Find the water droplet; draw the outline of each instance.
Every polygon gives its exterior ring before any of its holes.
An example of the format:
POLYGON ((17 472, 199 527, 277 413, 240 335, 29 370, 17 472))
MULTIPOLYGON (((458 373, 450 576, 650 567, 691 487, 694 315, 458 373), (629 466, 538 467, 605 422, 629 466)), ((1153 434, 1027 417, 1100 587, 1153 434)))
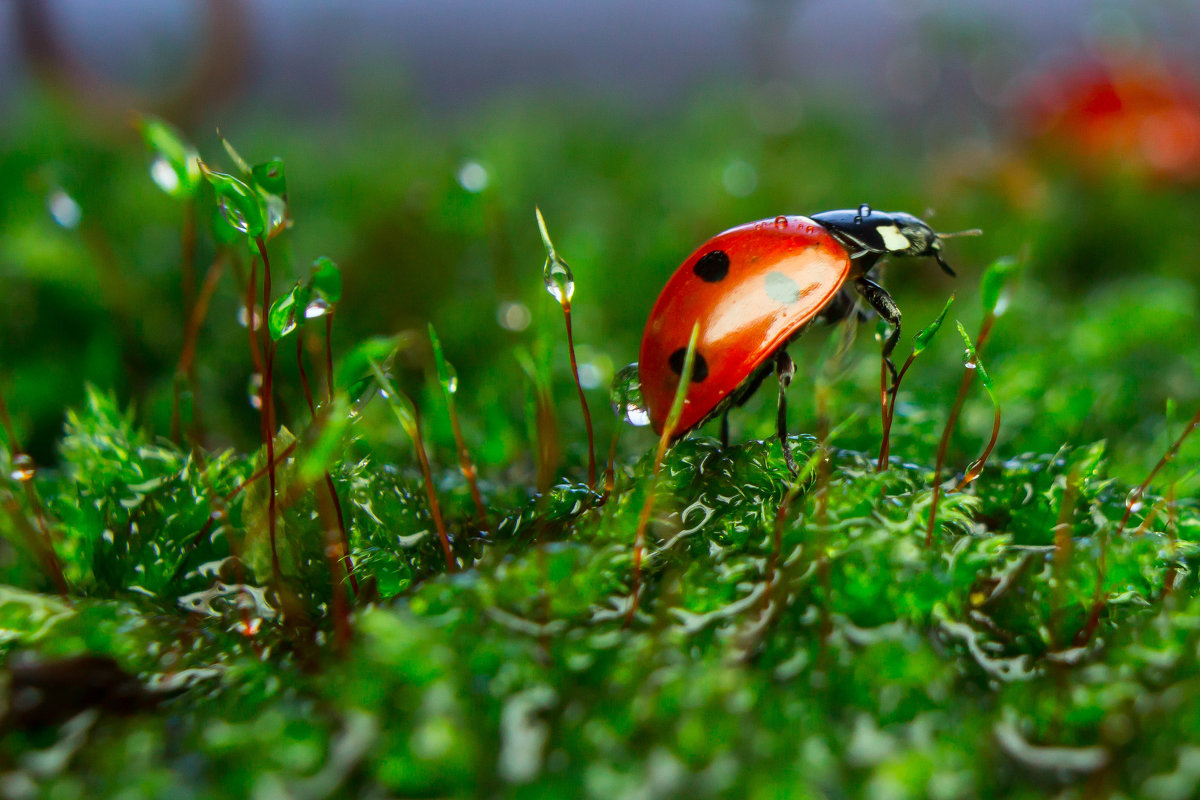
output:
POLYGON ((57 224, 66 229, 73 229, 77 227, 81 219, 82 211, 78 203, 64 191, 59 189, 50 193, 47 199, 47 209, 57 224))
POLYGON ((498 324, 506 330, 517 332, 525 330, 531 322, 531 314, 529 310, 522 302, 504 301, 497 305, 496 316, 498 324))
POLYGON ((281 338, 289 334, 297 328, 297 322, 294 313, 289 313, 286 318, 284 324, 278 333, 278 337, 281 338))
POLYGON ((727 192, 736 197, 744 197, 753 193, 757 186, 758 180, 757 172, 753 165, 743 160, 739 159, 733 161, 728 164, 722 174, 722 182, 727 192))
POLYGON ((325 298, 319 296, 312 299, 306 307, 304 313, 306 319, 320 318, 330 313, 332 306, 325 298))
POLYGON ((635 362, 621 369, 614 378, 610 399, 614 412, 619 418, 635 426, 644 426, 650 423, 649 413, 642 396, 641 387, 637 363, 635 362))
POLYGON ((31 457, 22 453, 13 456, 11 460, 11 467, 10 478, 14 481, 21 483, 28 482, 34 477, 35 471, 35 465, 31 457))
POLYGON ((248 232, 248 224, 244 215, 229 198, 225 196, 221 196, 218 200, 218 209, 222 217, 231 227, 240 232, 244 233, 248 232))
POLYGON ((265 222, 269 233, 274 232, 286 226, 287 222, 287 217, 286 213, 287 207, 286 202, 282 197, 275 195, 267 195, 266 204, 266 217, 265 222))
POLYGON ((964 361, 964 365, 965 369, 969 370, 973 370, 977 369, 977 362, 973 360, 969 359, 964 361))
POLYGON ((457 390, 458 384, 457 372, 451 363, 445 361, 446 374, 446 380, 442 382, 445 389, 449 394, 455 394, 457 390))
POLYGON ((573 297, 575 286, 572 272, 567 264, 552 251, 547 258, 544 269, 544 280, 547 292, 562 305, 568 305, 573 297))
POLYGON ((861 222, 862 218, 870 216, 872 212, 871 208, 868 204, 864 203, 858 207, 856 218, 856 222, 861 222))
POLYGON ((464 190, 473 193, 479 193, 487 187, 489 180, 488 171, 479 163, 472 160, 464 163, 460 168, 457 174, 457 181, 464 190))
POLYGON ((1008 292, 1003 292, 997 300, 993 313, 995 317, 1000 317, 1006 312, 1010 305, 1010 297, 1008 292))
POLYGON ((165 157, 159 156, 152 161, 150 168, 150 174, 153 181, 166 193, 172 194, 178 189, 180 182, 178 174, 165 157))
POLYGON ((1143 504, 1142 500, 1143 494, 1141 487, 1136 487, 1128 493, 1125 502, 1126 508, 1132 513, 1137 513, 1143 508, 1143 504))
POLYGON ((250 405, 257 410, 262 410, 262 399, 261 394, 263 383, 263 377, 261 373, 253 373, 248 382, 247 392, 250 405))
POLYGON ((780 215, 775 218, 774 222, 775 228, 786 228, 788 225, 788 221, 787 217, 783 215, 780 215))
MULTIPOLYGON (((249 314, 245 305, 238 307, 237 318, 238 324, 242 327, 247 327, 249 323, 249 314)), ((256 330, 262 326, 262 317, 261 308, 255 304, 253 312, 253 326, 256 330)))

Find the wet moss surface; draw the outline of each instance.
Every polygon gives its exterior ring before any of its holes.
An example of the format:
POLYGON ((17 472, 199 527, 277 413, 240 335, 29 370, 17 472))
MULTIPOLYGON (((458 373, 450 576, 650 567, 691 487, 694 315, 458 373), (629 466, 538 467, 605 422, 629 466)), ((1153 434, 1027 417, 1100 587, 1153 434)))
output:
POLYGON ((937 156, 890 160, 859 126, 817 113, 788 138, 760 134, 762 190, 702 204, 684 188, 740 159, 738 131, 714 125, 701 109, 631 145, 617 126, 578 120, 551 149, 544 115, 493 114, 484 133, 441 141, 419 120, 332 164, 320 145, 281 132, 291 172, 325 188, 287 187, 279 160, 248 166, 208 137, 204 172, 190 170, 196 151, 171 129, 143 120, 145 140, 106 144, 47 110, 6 134, 16 158, 0 163, 3 392, 9 414, 0 434, 0 654, 3 660, 3 797, 867 797, 1193 797, 1200 793, 1200 520, 1193 439, 1173 450, 1199 400, 1193 225, 1147 250, 1141 232, 1200 215, 1195 189, 1125 173, 1083 176, 1029 149, 972 181, 940 178, 937 156), (715 422, 672 445, 656 469, 655 436, 618 423, 605 408, 610 380, 637 350, 639 327, 671 267, 714 231, 795 208, 795 190, 771 176, 806 174, 814 209, 833 183, 898 208, 936 201, 987 236, 950 244, 958 282, 907 266, 888 282, 907 315, 898 356, 921 350, 895 396, 885 470, 875 323, 816 329, 793 345, 792 446, 801 475, 789 472, 774 431, 773 389, 735 413, 733 445, 719 447, 715 422), (192 313, 210 278, 212 312, 191 326, 179 309, 180 228, 195 223, 192 313), (44 219, 47 191, 76 195, 86 222, 44 219), (598 470, 588 483, 587 425, 577 395, 592 403, 598 470), (571 300, 578 364, 571 364, 558 302, 571 300), (1004 418, 991 456, 972 470, 1000 408, 1004 418), (495 185, 454 180, 464 163, 495 177, 495 185), (953 289, 959 293, 940 334, 931 323, 953 289), (258 299, 258 338, 247 331, 246 297, 258 299), (552 223, 539 244, 534 201, 552 223), (23 323, 17 306, 34 298, 35 320, 23 323), (660 207, 671 209, 651 222, 634 210, 660 207), (262 302, 266 260, 276 283, 262 302), (606 446, 619 429, 609 481, 606 446), (1018 193, 1013 174, 1041 188, 1018 193))
MULTIPOLYGON (((686 439, 668 451, 656 500, 639 604, 630 619, 630 529, 645 497, 651 457, 621 469, 607 499, 581 484, 564 484, 507 511, 491 537, 456 526, 458 572, 446 572, 417 475, 411 469, 357 462, 334 473, 348 511, 359 589, 349 642, 335 647, 329 616, 331 589, 315 513, 298 503, 284 514, 284 603, 269 586, 269 569, 246 529, 266 501, 252 494, 188 555, 192 564, 173 582, 184 547, 203 523, 210 494, 247 478, 249 462, 229 454, 198 459, 143 435, 99 392, 70 421, 61 476, 38 480, 62 531, 71 597, 7 586, 0 599, 9 676, 6 792, 72 796, 249 794, 280 797, 501 795, 668 796, 1009 796, 1067 787, 1168 797, 1190 796, 1200 614, 1195 601, 1196 500, 1144 501, 1164 511, 1104 542, 1125 512, 1125 489, 1106 476, 1103 444, 996 463, 967 490, 942 499, 933 544, 926 546, 931 468, 902 462, 878 473, 871 456, 831 448, 825 468, 809 476, 783 518, 776 516, 791 481, 777 444, 752 441, 723 450, 711 438, 686 439), (1102 546, 1109 550, 1100 623, 1084 640, 1102 546), (119 480, 136 464, 141 481, 119 480), (112 663, 74 663, 81 654, 112 663)), ((806 456, 818 447, 806 437, 792 442, 806 456)))

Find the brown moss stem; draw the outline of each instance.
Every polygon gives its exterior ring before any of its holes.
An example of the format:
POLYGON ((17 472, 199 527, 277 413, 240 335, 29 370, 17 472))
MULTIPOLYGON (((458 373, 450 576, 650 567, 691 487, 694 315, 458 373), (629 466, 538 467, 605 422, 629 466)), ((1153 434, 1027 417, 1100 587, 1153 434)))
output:
MULTIPOLYGON (((941 478, 950 439, 956 426, 965 399, 975 375, 976 370, 964 368, 964 372, 957 395, 948 417, 940 440, 936 459, 929 519, 927 525, 925 547, 931 547, 933 539, 941 490, 941 478)), ((978 357, 982 352, 989 337, 995 321, 995 314, 989 311, 984 318, 978 335, 975 340, 975 350, 978 357)))
POLYGON ((592 420, 584 391, 579 377, 579 373, 573 340, 573 335, 571 315, 571 306, 568 300, 562 303, 567 339, 570 363, 580 402, 585 424, 588 442, 588 485, 594 488, 596 484, 596 463, 592 420))

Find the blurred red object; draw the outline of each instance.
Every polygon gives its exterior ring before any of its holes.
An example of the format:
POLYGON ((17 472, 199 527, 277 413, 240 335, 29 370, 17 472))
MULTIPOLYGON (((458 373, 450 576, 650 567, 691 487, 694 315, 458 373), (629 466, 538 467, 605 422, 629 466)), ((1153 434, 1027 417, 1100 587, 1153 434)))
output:
POLYGON ((1183 71, 1139 63, 1112 66, 1091 64, 1049 74, 1037 79, 1018 107, 1024 122, 1037 145, 1081 163, 1085 169, 1127 168, 1142 171, 1154 177, 1185 182, 1200 180, 1200 86, 1183 71))

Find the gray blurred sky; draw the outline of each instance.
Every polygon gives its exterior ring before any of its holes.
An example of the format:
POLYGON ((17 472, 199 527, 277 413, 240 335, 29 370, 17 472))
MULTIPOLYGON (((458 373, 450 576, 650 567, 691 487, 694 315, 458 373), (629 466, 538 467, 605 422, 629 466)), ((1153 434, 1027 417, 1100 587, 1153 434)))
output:
MULTIPOLYGON (((918 105, 944 94, 972 93, 984 103, 994 102, 1026 69, 1085 54, 1100 41, 1154 41, 1195 65, 1200 22, 1200 4, 1194 0, 1155 3, 1028 0, 690 0, 684 3, 661 0, 496 0, 362 0, 358 2, 319 2, 315 0, 246 0, 254 48, 243 99, 270 96, 275 110, 299 114, 339 109, 374 76, 377 95, 392 81, 398 94, 412 92, 426 105, 453 110, 491 95, 547 88, 581 96, 621 97, 643 106, 672 101, 715 79, 742 82, 782 79, 820 92, 859 91, 866 100, 918 105)), ((203 31, 203 3, 162 0, 48 0, 61 37, 75 56, 109 77, 147 89, 160 88, 185 69, 203 31)), ((15 0, 0 0, 0 111, 14 102, 24 74, 13 29, 15 0)))

